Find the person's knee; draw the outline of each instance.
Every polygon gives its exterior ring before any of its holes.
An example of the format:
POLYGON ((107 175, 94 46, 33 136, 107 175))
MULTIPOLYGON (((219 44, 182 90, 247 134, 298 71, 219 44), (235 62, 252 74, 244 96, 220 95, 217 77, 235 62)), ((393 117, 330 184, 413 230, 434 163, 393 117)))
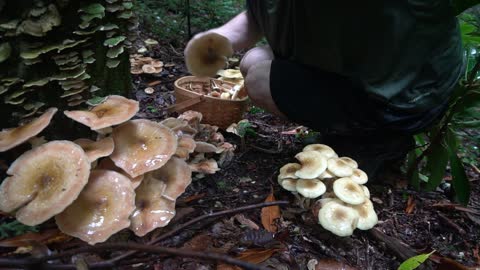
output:
POLYGON ((249 72, 245 79, 245 85, 248 95, 253 102, 256 103, 260 102, 264 99, 266 94, 270 95, 270 76, 271 60, 265 60, 255 64, 249 68, 249 72))
POLYGON ((245 78, 248 74, 249 69, 256 64, 263 61, 268 60, 273 60, 274 56, 273 57, 273 53, 271 50, 268 46, 264 46, 260 47, 256 47, 250 50, 245 54, 240 63, 240 70, 245 78))

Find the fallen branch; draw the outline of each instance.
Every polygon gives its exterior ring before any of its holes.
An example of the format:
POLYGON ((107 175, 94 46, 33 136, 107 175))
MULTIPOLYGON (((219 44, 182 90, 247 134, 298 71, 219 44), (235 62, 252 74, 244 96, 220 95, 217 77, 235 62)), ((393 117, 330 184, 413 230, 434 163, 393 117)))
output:
MULTIPOLYGON (((110 244, 100 244, 63 252, 55 255, 47 256, 40 258, 12 259, 0 259, 0 266, 6 266, 10 267, 14 266, 33 267, 36 269, 76 269, 76 265, 56 265, 47 262, 50 261, 83 253, 110 250, 133 250, 159 254, 165 254, 207 260, 211 260, 241 267, 248 270, 266 270, 266 268, 258 266, 254 264, 232 258, 223 254, 203 251, 201 252, 175 248, 159 247, 134 243, 112 243, 110 244)), ((89 266, 92 268, 112 268, 116 265, 107 261, 102 263, 89 266)))

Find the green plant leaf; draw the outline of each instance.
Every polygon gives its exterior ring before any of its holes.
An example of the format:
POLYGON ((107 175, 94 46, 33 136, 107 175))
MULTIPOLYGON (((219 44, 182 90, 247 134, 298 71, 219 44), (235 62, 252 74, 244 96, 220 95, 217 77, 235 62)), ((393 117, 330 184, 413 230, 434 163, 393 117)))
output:
POLYGON ((427 260, 431 254, 432 255, 435 251, 435 250, 427 254, 421 254, 410 258, 405 261, 399 266, 397 270, 411 270, 415 269, 427 260))
POLYGON ((441 182, 445 174, 446 168, 449 158, 448 150, 443 143, 439 143, 430 146, 432 147, 427 157, 427 164, 425 170, 429 175, 427 184, 426 186, 427 190, 434 190, 441 182))
POLYGON ((457 201, 464 205, 468 204, 470 196, 470 183, 466 174, 465 169, 460 159, 457 155, 458 143, 457 139, 455 135, 451 129, 448 129, 447 136, 447 141, 452 177, 452 186, 455 192, 455 197, 457 201))

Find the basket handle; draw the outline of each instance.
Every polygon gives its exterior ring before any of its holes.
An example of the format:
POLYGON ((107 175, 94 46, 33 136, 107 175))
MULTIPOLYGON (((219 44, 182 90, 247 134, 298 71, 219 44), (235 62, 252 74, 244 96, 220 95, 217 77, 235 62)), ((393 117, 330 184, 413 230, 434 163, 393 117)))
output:
POLYGON ((203 101, 204 99, 204 97, 203 96, 199 96, 197 97, 183 101, 179 103, 177 103, 166 108, 167 112, 171 113, 174 112, 178 112, 180 111, 188 108, 203 101))

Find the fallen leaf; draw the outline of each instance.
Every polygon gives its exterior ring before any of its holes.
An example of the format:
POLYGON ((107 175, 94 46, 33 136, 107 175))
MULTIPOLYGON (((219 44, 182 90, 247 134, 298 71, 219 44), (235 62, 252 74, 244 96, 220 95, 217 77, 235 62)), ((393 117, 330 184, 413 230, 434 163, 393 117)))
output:
POLYGON ((25 233, 25 234, 0 241, 0 247, 18 247, 31 246, 31 243, 34 242, 45 244, 57 243, 66 241, 72 238, 64 234, 57 229, 53 229, 51 230, 46 230, 38 233, 34 232, 25 233))
POLYGON ((152 87, 157 85, 161 83, 161 81, 160 80, 156 80, 156 81, 151 82, 147 84, 147 86, 152 87))
POLYGON ((258 230, 260 229, 258 225, 254 222, 251 220, 247 218, 242 214, 238 214, 234 216, 237 221, 241 224, 253 230, 258 230))
MULTIPOLYGON (((275 224, 275 220, 280 218, 280 208, 277 204, 276 206, 271 206, 262 208, 261 213, 261 218, 262 224, 267 231, 275 233, 279 230, 275 224)), ((271 202, 276 200, 273 194, 273 188, 270 194, 266 199, 265 202, 271 202)))
POLYGON ((323 260, 319 260, 314 269, 317 270, 357 270, 357 269, 348 265, 343 262, 338 261, 331 259, 321 259, 323 260))
POLYGON ((480 265, 480 256, 479 254, 480 248, 478 244, 474 250, 473 249, 473 254, 477 261, 477 264, 480 265))
POLYGON ((413 270, 417 268, 427 260, 435 251, 435 250, 427 254, 421 254, 410 258, 406 260, 402 263, 400 265, 398 268, 398 270, 413 270))
POLYGON ((169 68, 169 67, 173 67, 176 65, 173 63, 168 63, 164 65, 164 67, 169 68))
MULTIPOLYGON (((239 260, 240 260, 254 264, 258 264, 263 262, 270 258, 273 254, 279 250, 280 249, 248 249, 241 253, 235 258, 239 260)), ((241 270, 241 268, 236 266, 232 266, 221 263, 217 265, 217 270, 241 270)))
POLYGON ((206 196, 206 193, 201 193, 199 194, 192 195, 188 197, 186 197, 186 198, 182 200, 182 202, 187 203, 200 199, 206 196))
POLYGON ((197 251, 204 251, 209 250, 213 240, 212 237, 206 234, 199 234, 194 237, 183 245, 182 249, 185 249, 197 251))
POLYGON ((406 213, 409 214, 413 213, 414 209, 415 209, 416 203, 412 195, 411 194, 408 198, 407 202, 407 206, 405 210, 406 213))
POLYGON ((445 257, 441 257, 443 258, 440 258, 440 262, 436 270, 464 270, 477 269, 475 268, 470 268, 463 265, 451 259, 445 257))

